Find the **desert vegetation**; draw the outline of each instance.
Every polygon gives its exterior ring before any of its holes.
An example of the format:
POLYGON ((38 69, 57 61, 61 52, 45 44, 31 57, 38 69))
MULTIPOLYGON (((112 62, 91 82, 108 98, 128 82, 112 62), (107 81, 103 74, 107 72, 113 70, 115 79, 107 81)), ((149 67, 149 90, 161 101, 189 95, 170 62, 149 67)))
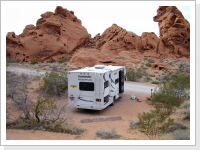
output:
POLYGON ((60 116, 65 112, 65 108, 67 104, 63 105, 62 107, 58 108, 56 102, 61 95, 66 95, 67 85, 67 79, 66 75, 61 74, 54 72, 46 73, 42 79, 38 78, 29 75, 22 74, 20 75, 8 72, 7 71, 6 84, 7 84, 6 93, 7 97, 12 99, 13 104, 23 113, 18 116, 15 115, 15 119, 11 121, 7 122, 7 129, 17 129, 42 130, 54 132, 58 132, 78 135, 83 133, 85 130, 81 128, 76 127, 71 124, 66 123, 66 119, 60 116), (28 88, 28 85, 34 80, 41 80, 40 82, 41 84, 40 89, 38 92, 38 99, 34 102, 29 94, 29 90, 33 90, 28 88))
POLYGON ((189 96, 190 80, 189 72, 185 72, 181 64, 181 69, 175 72, 170 74, 166 80, 161 83, 158 89, 159 90, 154 91, 152 96, 151 98, 150 105, 152 105, 154 109, 153 109, 148 112, 139 113, 138 116, 138 121, 132 120, 130 122, 130 128, 135 128, 144 133, 151 139, 155 139, 167 133, 172 133, 174 139, 179 140, 189 140, 189 133, 185 130, 189 128, 182 123, 178 122, 173 118, 170 117, 173 116, 177 109, 185 108, 183 112, 182 113, 182 120, 188 120, 188 122, 190 118, 190 114, 189 99, 188 101, 189 96))
MULTIPOLYGON (((153 92, 151 99, 148 103, 154 108, 147 112, 139 113, 137 119, 130 120, 129 123, 130 130, 137 131, 145 135, 150 139, 169 140, 173 139, 175 140, 190 139, 189 134, 190 111, 189 92, 190 85, 189 66, 187 62, 181 61, 175 61, 144 59, 133 67, 127 66, 127 72, 126 77, 128 81, 137 82, 147 82, 155 84, 158 84, 158 89, 153 92), (152 70, 151 65, 157 61, 161 61, 175 68, 172 70, 152 70)), ((47 131, 64 133, 77 135, 81 135, 85 130, 70 123, 64 118, 62 114, 65 113, 66 105, 60 106, 58 107, 57 103, 59 99, 67 96, 67 73, 69 70, 80 69, 81 67, 72 68, 67 65, 68 61, 67 59, 56 62, 40 63, 42 62, 19 63, 15 60, 11 59, 12 60, 7 59, 7 66, 16 66, 34 69, 38 71, 42 70, 46 72, 44 75, 38 76, 34 76, 22 74, 15 74, 7 71, 7 89, 7 98, 11 99, 14 106, 18 108, 22 112, 19 116, 15 116, 15 119, 7 122, 7 129, 43 130, 47 131), (35 81, 39 82, 39 88, 33 87, 29 87, 30 84, 35 81), (33 99, 30 91, 36 92, 38 96, 36 99, 33 99)), ((95 134, 98 137, 102 139, 118 139, 122 136, 117 133, 117 128, 111 127, 106 129, 98 129, 95 134)))
POLYGON ((120 137, 120 135, 118 135, 116 129, 114 128, 108 128, 106 129, 99 129, 96 133, 96 135, 104 139, 115 139, 120 137))

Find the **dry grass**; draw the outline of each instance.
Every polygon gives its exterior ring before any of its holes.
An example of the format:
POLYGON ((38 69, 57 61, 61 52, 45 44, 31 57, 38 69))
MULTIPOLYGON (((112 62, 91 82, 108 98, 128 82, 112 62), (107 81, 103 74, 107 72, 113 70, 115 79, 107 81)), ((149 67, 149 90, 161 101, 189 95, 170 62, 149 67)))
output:
POLYGON ((115 139, 120 137, 117 133, 115 128, 109 128, 107 129, 99 129, 96 133, 96 135, 104 139, 115 139))

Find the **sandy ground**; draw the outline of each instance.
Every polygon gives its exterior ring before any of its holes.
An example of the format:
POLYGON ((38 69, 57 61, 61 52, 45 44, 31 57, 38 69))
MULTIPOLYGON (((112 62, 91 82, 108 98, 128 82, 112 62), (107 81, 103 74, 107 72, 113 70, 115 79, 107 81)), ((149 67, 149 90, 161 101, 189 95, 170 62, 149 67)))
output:
MULTIPOLYGON (((144 139, 142 140, 148 139, 148 137, 136 130, 131 130, 129 127, 129 121, 137 118, 138 113, 149 111, 151 107, 146 101, 146 97, 149 97, 151 94, 151 89, 155 89, 156 85, 145 83, 125 82, 125 91, 120 99, 117 100, 114 106, 110 106, 101 111, 93 110, 87 110, 72 108, 68 106, 62 116, 62 117, 66 119, 67 123, 72 124, 78 127, 82 128, 86 130, 82 135, 73 135, 61 133, 56 133, 44 131, 26 130, 7 129, 6 134, 6 139, 9 140, 102 140, 100 137, 96 136, 96 132, 100 129, 115 128, 118 134, 121 136, 120 139, 144 139), (142 102, 138 102, 130 99, 131 96, 135 96, 142 100, 142 102), (83 120, 90 120, 88 122, 83 120)), ((67 104, 67 99, 62 99, 58 101, 60 106, 67 104)), ((13 111, 11 103, 7 99, 7 111, 12 109, 13 111)), ((12 114, 8 114, 7 119, 12 118, 12 114)))

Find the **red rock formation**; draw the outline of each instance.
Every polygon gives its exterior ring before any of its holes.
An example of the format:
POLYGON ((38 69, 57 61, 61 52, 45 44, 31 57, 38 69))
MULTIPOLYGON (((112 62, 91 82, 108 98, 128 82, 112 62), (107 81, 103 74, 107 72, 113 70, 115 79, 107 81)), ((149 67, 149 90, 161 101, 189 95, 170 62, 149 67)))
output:
POLYGON ((74 15, 74 12, 64 9, 59 5, 55 10, 55 12, 47 12, 41 15, 42 18, 38 19, 36 26, 32 25, 26 26, 22 34, 16 37, 15 33, 8 33, 6 38, 7 56, 14 57, 22 61, 26 62, 31 60, 44 61, 50 59, 54 56, 58 56, 59 55, 61 59, 63 56, 67 55, 87 40, 90 36, 85 28, 81 25, 81 21, 74 15))
POLYGON ((68 56, 72 57, 68 64, 71 66, 91 66, 97 64, 127 65, 134 64, 138 58, 143 59, 144 57, 152 59, 157 58, 166 58, 174 59, 186 57, 189 58, 190 50, 189 52, 190 27, 188 22, 177 8, 173 6, 163 6, 159 7, 157 16, 154 17, 154 21, 159 22, 160 34, 160 38, 155 35, 157 34, 150 32, 144 32, 140 37, 134 33, 124 29, 115 24, 105 30, 102 35, 98 34, 93 38, 91 38, 86 29, 81 25, 81 21, 75 16, 73 11, 69 11, 59 6, 56 8, 55 12, 47 12, 41 15, 42 18, 37 20, 36 26, 32 25, 26 26, 22 34, 17 36, 12 32, 7 34, 6 40, 7 44, 7 56, 18 58, 21 61, 29 61, 33 59, 40 61, 44 61, 52 59, 56 60, 68 56))
POLYGON ((173 54, 177 57, 185 57, 189 58, 190 54, 190 26, 189 22, 185 19, 180 11, 174 6, 160 6, 157 11, 157 15, 154 17, 154 21, 159 23, 160 34, 160 38, 164 44, 164 46, 168 49, 168 53, 172 53, 173 54))

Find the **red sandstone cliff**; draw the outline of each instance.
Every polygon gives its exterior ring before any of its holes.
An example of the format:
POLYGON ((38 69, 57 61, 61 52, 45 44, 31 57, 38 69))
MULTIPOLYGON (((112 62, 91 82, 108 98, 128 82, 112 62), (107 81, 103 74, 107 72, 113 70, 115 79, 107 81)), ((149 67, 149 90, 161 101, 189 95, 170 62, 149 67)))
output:
POLYGON ((55 60, 61 59, 67 56, 71 56, 72 58, 68 64, 72 66, 91 66, 97 64, 130 65, 129 64, 135 63, 134 58, 166 58, 175 59, 183 57, 189 59, 190 53, 190 26, 189 21, 185 20, 181 12, 174 6, 162 6, 157 9, 157 14, 154 18, 154 21, 159 22, 160 36, 159 38, 155 33, 149 32, 145 32, 140 36, 139 36, 132 32, 127 31, 115 24, 105 30, 102 35, 98 34, 93 38, 91 38, 86 29, 81 25, 81 21, 73 14, 75 13, 59 6, 56 8, 55 12, 47 12, 41 15, 42 18, 38 19, 36 26, 30 25, 26 26, 22 34, 18 36, 13 33, 8 33, 6 38, 7 46, 7 56, 16 58, 22 61, 29 61, 34 59, 38 61, 55 60))

